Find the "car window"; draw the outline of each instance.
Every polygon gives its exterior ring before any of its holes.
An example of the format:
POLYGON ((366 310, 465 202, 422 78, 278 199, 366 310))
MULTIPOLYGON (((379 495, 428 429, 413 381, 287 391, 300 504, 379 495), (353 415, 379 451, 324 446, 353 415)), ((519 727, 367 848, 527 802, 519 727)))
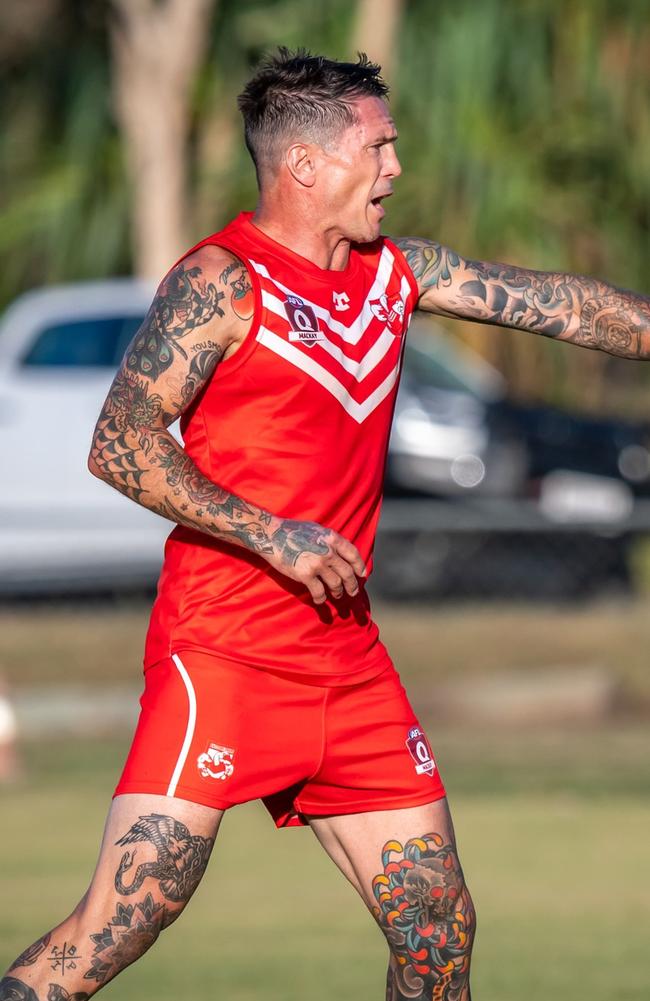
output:
POLYGON ((476 395, 475 389, 466 381, 445 365, 442 359, 436 359, 431 352, 422 350, 408 343, 405 350, 405 363, 408 367, 409 372, 419 383, 439 389, 467 392, 476 395))
POLYGON ((102 367, 115 368, 119 363, 130 341, 143 320, 143 315, 136 315, 73 320, 51 325, 41 331, 22 359, 22 365, 30 367, 102 367))

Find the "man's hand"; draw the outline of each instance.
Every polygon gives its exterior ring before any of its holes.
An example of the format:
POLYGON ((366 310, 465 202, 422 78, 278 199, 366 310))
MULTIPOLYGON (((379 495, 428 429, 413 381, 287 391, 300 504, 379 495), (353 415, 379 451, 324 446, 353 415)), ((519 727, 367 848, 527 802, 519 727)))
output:
POLYGON ((395 241, 405 257, 418 283, 420 294, 418 305, 421 309, 438 314, 521 329, 632 359, 650 359, 650 298, 617 288, 596 279, 573 274, 535 271, 510 265, 465 259, 455 252, 433 241, 416 238, 402 238, 395 241))
POLYGON ((304 584, 308 589, 315 604, 322 604, 326 599, 326 587, 336 600, 345 592, 354 597, 359 591, 358 577, 366 576, 366 569, 357 548, 341 535, 314 522, 275 519, 270 539, 273 549, 272 553, 263 553, 270 565, 287 576, 304 584))

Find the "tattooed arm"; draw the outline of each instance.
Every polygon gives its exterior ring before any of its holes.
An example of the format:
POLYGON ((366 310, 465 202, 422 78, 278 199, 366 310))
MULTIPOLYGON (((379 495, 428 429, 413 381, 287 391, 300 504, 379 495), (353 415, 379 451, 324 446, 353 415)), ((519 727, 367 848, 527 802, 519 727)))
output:
POLYGON ((351 542, 317 523, 285 520, 225 490, 204 476, 167 429, 204 389, 221 360, 234 354, 248 332, 253 312, 251 285, 246 267, 235 257, 221 248, 205 247, 184 260, 164 279, 143 324, 127 350, 96 424, 89 459, 90 471, 138 503, 175 522, 259 554, 284 575, 306 584, 316 604, 326 600, 325 585, 335 597, 358 592, 357 576, 366 573, 360 555, 351 542))
POLYGON ((433 313, 517 328, 607 352, 624 358, 645 359, 650 358, 650 298, 614 287, 596 279, 573 274, 535 271, 510 265, 470 260, 433 241, 403 237, 395 241, 402 251, 417 281, 420 292, 419 307, 433 313))

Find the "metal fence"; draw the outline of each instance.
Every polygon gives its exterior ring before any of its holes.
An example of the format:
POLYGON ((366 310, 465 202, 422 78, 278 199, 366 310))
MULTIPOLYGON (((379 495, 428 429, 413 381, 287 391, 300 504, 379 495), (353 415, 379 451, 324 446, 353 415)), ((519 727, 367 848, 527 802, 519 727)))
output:
POLYGON ((377 596, 394 599, 425 597, 454 600, 529 600, 631 595, 643 588, 646 542, 650 537, 650 501, 639 501, 620 517, 603 516, 557 519, 549 517, 535 501, 481 499, 445 501, 411 498, 386 500, 376 546, 372 588, 377 596))

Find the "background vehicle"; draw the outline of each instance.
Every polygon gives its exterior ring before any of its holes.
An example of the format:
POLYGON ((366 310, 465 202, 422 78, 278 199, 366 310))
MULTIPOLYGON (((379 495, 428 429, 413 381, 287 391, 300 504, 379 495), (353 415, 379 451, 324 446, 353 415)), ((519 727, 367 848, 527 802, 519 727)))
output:
POLYGON ((83 590, 87 587, 151 584, 159 567, 168 524, 124 498, 87 472, 87 453, 95 421, 125 347, 142 320, 151 299, 152 288, 128 279, 36 290, 22 297, 7 310, 0 328, 0 449, 5 473, 0 484, 0 592, 10 594, 36 590, 83 590))

